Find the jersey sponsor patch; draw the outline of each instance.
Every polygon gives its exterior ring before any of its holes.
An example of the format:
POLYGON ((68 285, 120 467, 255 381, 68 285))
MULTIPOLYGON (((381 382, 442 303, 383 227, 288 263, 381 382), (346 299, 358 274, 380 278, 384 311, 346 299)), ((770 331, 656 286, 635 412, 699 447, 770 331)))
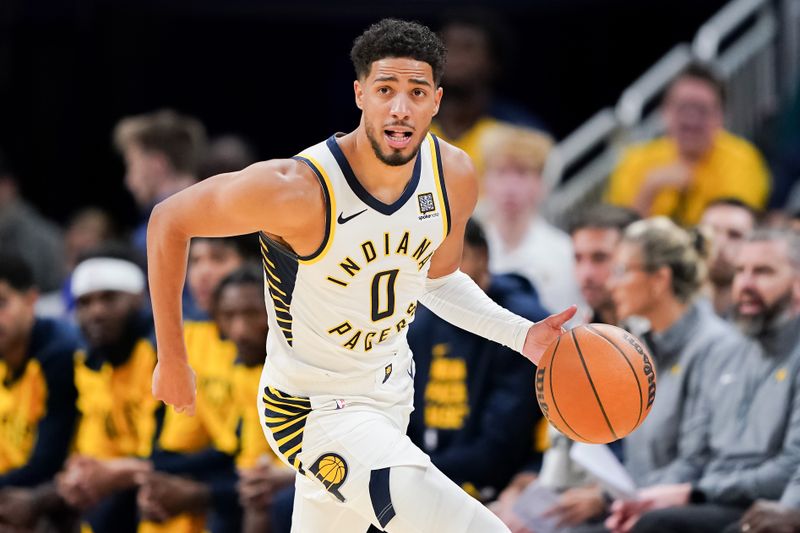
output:
POLYGON ((427 193, 422 193, 417 195, 419 207, 419 210, 422 215, 435 211, 436 207, 433 194, 429 192, 427 193))

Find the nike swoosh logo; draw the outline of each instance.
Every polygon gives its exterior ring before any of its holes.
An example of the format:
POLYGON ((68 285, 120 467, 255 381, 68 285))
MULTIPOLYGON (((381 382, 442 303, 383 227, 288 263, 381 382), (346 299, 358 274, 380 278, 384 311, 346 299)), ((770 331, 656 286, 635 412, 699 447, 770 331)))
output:
POLYGON ((344 217, 342 212, 339 214, 338 218, 338 222, 339 224, 343 224, 360 215, 367 211, 367 209, 365 209, 361 211, 347 217, 344 217))

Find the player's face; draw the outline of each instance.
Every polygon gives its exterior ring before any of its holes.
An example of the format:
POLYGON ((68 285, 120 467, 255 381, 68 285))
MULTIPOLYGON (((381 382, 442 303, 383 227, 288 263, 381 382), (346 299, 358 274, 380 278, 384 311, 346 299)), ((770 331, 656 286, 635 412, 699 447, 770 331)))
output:
POLYGON ((627 242, 621 242, 614 252, 612 269, 609 281, 609 286, 617 315, 619 319, 623 320, 635 315, 647 317, 652 310, 660 304, 659 294, 654 289, 654 274, 646 270, 641 250, 638 245, 627 242))
POLYGON ((736 260, 736 272, 733 283, 734 314, 738 324, 747 334, 759 334, 777 318, 797 304, 800 297, 800 277, 790 262, 787 242, 777 241, 743 242, 736 260))
POLYGON ((750 212, 740 207, 724 205, 716 205, 708 208, 704 213, 701 219, 700 224, 709 228, 713 232, 714 252, 710 265, 710 278, 715 285, 722 286, 731 285, 735 272, 734 260, 743 241, 754 228, 754 219, 750 212))
POLYGON ((203 239, 191 242, 188 266, 188 282, 191 293, 198 307, 204 311, 210 311, 211 302, 215 288, 223 278, 242 265, 243 259, 236 249, 224 243, 203 239))
POLYGON ((0 281, 0 357, 10 348, 19 348, 18 344, 25 341, 30 333, 34 320, 34 305, 36 301, 36 290, 20 292, 14 289, 5 281, 0 281))
POLYGON ((669 135, 675 140, 681 152, 693 158, 700 157, 711 147, 714 136, 722 125, 723 115, 721 103, 714 89, 706 81, 690 78, 686 78, 676 82, 670 90, 664 107, 664 117, 669 135))
POLYGON ((608 287, 608 283, 611 276, 613 255, 621 237, 620 231, 614 228, 581 228, 573 233, 572 240, 575 257, 575 275, 584 299, 594 311, 614 306, 608 287))
POLYGON ((76 303, 76 316, 78 324, 85 339, 91 347, 104 347, 114 345, 121 340, 125 332, 132 314, 138 310, 141 303, 141 296, 118 291, 96 291, 80 297, 76 303))
POLYGON ((358 80, 354 83, 357 106, 363 111, 362 120, 366 134, 377 158, 385 164, 392 166, 401 166, 413 160, 430 126, 433 117, 438 111, 443 89, 434 86, 432 67, 427 63, 407 58, 384 58, 373 63, 369 75, 363 80, 358 80))
POLYGON ((521 216, 528 216, 540 203, 544 194, 542 179, 539 171, 510 157, 492 157, 487 162, 484 181, 486 195, 495 213, 501 213, 506 216, 514 217, 521 216))
POLYGON ((215 319, 221 333, 235 343, 239 355, 248 365, 263 364, 265 356, 265 346, 268 329, 267 318, 262 290, 260 286, 252 284, 239 284, 237 285, 228 285, 221 293, 215 307, 215 319))

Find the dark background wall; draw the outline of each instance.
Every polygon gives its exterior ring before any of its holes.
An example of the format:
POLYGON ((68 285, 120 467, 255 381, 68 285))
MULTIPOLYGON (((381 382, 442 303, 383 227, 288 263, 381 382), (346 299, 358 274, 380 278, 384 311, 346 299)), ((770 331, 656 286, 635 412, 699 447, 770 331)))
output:
MULTIPOLYGON (((350 131, 358 119, 352 100, 353 73, 347 56, 353 38, 382 15, 412 18, 437 28, 451 4, 441 1, 374 2, 297 0, 278 3, 253 0, 161 0, 0 0, 0 145, 9 155, 26 195, 47 215, 62 221, 82 205, 103 205, 125 225, 135 220, 135 209, 122 184, 122 164, 110 144, 110 131, 119 117, 166 106, 199 116, 212 134, 239 132, 253 142, 261 158, 289 156, 335 131, 350 131)), ((499 92, 517 101, 546 122, 557 137, 563 137, 601 107, 614 103, 622 90, 675 43, 691 39, 699 26, 724 4, 723 0, 542 0, 516 1, 473 2, 489 7, 506 20, 513 43, 511 63, 499 85, 499 92)))

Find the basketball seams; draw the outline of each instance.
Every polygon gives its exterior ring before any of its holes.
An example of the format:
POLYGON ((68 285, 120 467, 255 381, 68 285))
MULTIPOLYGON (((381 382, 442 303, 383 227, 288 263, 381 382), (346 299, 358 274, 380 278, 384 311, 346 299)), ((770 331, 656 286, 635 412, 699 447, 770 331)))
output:
POLYGON ((593 327, 589 324, 585 325, 587 330, 600 337, 603 339, 616 349, 623 357, 629 366, 635 379, 640 398, 639 405, 639 413, 636 424, 634 425, 634 429, 638 427, 642 421, 644 400, 642 393, 642 389, 639 377, 630 359, 624 351, 617 346, 615 342, 607 337, 599 330, 593 327))
POLYGON ((608 417, 600 398, 592 378, 590 374, 580 347, 573 329, 570 332, 581 362, 588 380, 604 418, 615 440, 619 439, 608 417))
POLYGON ((582 441, 589 442, 570 426, 566 419, 561 412, 558 406, 552 380, 554 369, 555 358, 558 352, 558 348, 561 340, 561 336, 559 336, 556 341, 556 345, 553 351, 553 354, 550 360, 549 379, 550 395, 554 406, 559 416, 569 430, 582 441))

